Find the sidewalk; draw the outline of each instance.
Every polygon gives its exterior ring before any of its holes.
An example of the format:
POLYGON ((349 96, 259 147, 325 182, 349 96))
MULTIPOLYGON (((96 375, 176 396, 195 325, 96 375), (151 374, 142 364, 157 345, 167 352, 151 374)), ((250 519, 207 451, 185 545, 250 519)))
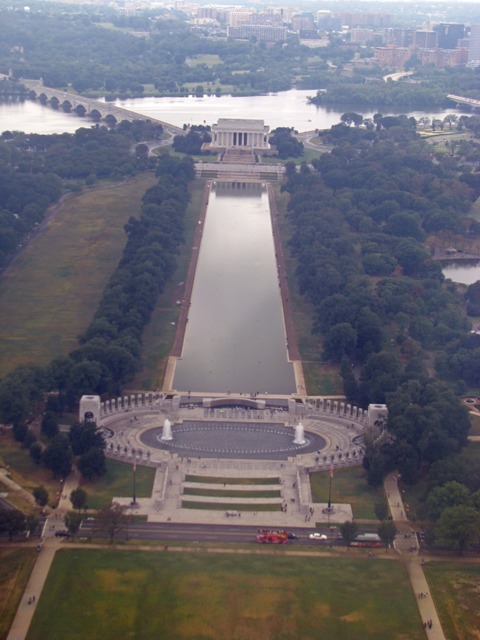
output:
POLYGON ((413 590, 415 594, 420 614, 424 624, 431 620, 431 628, 424 627, 429 640, 446 640, 433 600, 429 592, 429 587, 423 571, 422 561, 418 556, 419 547, 417 537, 407 517, 401 493, 398 487, 398 476, 395 472, 388 475, 384 481, 384 488, 392 518, 396 525, 399 533, 395 542, 395 548, 401 555, 405 554, 405 563, 413 590), (421 594, 428 594, 424 597, 420 597, 421 594))
POLYGON ((39 598, 52 563, 55 554, 61 543, 55 539, 51 539, 44 543, 43 547, 39 554, 19 606, 8 636, 6 640, 24 640, 28 632, 39 598), (35 601, 28 604, 34 596, 35 601))
POLYGON ((12 624, 7 640, 25 640, 42 590, 56 552, 63 542, 54 536, 56 531, 65 529, 64 517, 67 512, 72 509, 70 498, 71 491, 78 487, 80 474, 75 468, 72 473, 68 476, 63 484, 62 491, 57 507, 51 515, 46 519, 42 535, 42 548, 38 556, 12 624), (30 601, 35 596, 35 602, 30 601))

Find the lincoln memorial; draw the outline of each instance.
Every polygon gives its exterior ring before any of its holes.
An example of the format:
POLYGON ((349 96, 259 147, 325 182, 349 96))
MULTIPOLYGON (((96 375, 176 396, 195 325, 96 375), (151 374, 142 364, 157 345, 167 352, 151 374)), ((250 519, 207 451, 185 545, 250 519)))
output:
POLYGON ((261 150, 269 149, 268 139, 269 127, 265 125, 263 120, 243 119, 224 119, 220 118, 217 124, 212 125, 212 140, 210 144, 210 148, 226 149, 261 150))

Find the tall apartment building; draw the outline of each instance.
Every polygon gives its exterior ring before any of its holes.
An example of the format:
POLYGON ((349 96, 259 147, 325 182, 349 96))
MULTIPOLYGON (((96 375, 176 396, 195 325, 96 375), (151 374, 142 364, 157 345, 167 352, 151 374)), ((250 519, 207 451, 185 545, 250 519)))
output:
POLYGON ((436 31, 438 39, 438 47, 442 49, 455 49, 460 39, 464 38, 465 34, 465 28, 464 24, 456 23, 441 23, 434 26, 434 31, 436 31))
POLYGON ((252 21, 252 17, 255 12, 254 10, 242 9, 233 9, 228 12, 228 26, 235 27, 240 26, 244 24, 248 24, 252 21))
POLYGON ((414 39, 415 30, 412 28, 388 28, 384 30, 384 39, 385 45, 394 45, 398 47, 408 47, 413 45, 414 39))
POLYGON ((414 36, 414 46, 419 48, 428 49, 435 49, 437 46, 437 34, 435 31, 427 30, 416 30, 414 36))
POLYGON ((392 14, 376 13, 367 13, 361 12, 357 13, 345 12, 340 12, 336 15, 340 17, 342 25, 350 27, 368 26, 377 27, 388 27, 391 23, 392 14))
POLYGON ((252 25, 247 24, 233 27, 229 26, 227 28, 227 36, 236 39, 248 39, 255 38, 259 41, 266 42, 282 42, 286 40, 287 36, 287 28, 282 26, 258 25, 252 25))
POLYGON ((469 44, 468 57, 468 66, 473 67, 480 66, 480 24, 471 25, 470 32, 469 44))
POLYGON ((405 64, 410 58, 412 54, 411 50, 404 47, 388 46, 386 47, 378 47, 374 49, 374 59, 380 66, 402 70, 405 64))

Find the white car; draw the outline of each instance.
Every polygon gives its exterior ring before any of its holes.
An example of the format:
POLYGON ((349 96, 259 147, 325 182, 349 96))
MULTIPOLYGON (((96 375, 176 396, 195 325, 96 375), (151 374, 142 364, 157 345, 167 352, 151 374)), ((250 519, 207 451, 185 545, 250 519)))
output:
POLYGON ((315 532, 313 533, 309 534, 309 539, 316 540, 326 540, 328 539, 326 534, 315 532))

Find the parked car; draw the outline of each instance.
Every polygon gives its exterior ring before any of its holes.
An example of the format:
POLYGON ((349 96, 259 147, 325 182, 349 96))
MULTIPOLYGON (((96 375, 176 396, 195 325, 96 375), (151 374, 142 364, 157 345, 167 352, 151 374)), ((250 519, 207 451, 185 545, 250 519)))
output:
POLYGON ((316 540, 326 540, 328 539, 326 534, 315 532, 313 533, 309 534, 309 539, 316 540))
POLYGON ((289 540, 293 540, 298 539, 298 535, 293 532, 288 532, 288 538, 289 540))
POLYGON ((55 532, 55 537, 69 537, 70 535, 68 531, 64 530, 59 530, 55 532))

